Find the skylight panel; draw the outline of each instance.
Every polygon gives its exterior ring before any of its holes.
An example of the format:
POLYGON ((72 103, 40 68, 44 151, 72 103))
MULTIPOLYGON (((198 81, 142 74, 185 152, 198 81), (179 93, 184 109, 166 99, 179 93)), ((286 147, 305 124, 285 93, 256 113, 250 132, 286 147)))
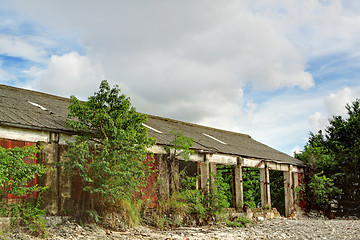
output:
POLYGON ((142 125, 149 129, 158 133, 162 134, 163 132, 160 131, 147 125, 143 123, 142 124, 142 125))
POLYGON ((203 133, 203 135, 208 137, 222 144, 226 145, 227 143, 224 142, 210 135, 203 133))
POLYGON ((36 103, 30 102, 32 101, 28 101, 28 103, 32 104, 32 105, 37 107, 41 109, 41 110, 48 111, 50 111, 48 109, 36 103))

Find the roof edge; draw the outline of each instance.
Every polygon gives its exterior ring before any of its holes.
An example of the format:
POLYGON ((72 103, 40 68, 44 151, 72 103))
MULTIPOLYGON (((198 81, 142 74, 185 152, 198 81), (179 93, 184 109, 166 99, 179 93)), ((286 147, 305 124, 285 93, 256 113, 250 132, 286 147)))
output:
POLYGON ((189 126, 198 127, 206 129, 219 131, 224 132, 231 134, 240 135, 245 136, 249 138, 253 138, 250 135, 242 133, 234 132, 227 130, 211 127, 206 126, 198 124, 191 123, 182 121, 169 118, 163 117, 158 116, 149 114, 141 113, 139 111, 139 113, 147 116, 153 118, 161 120, 168 121, 170 122, 183 124, 189 126))
POLYGON ((21 88, 10 86, 2 84, 0 84, 0 88, 5 88, 10 90, 17 91, 30 94, 34 94, 40 96, 42 96, 51 97, 51 98, 65 101, 70 102, 70 98, 58 96, 53 94, 50 94, 34 90, 32 90, 21 88))
POLYGON ((17 124, 13 123, 4 122, 0 122, 0 126, 5 126, 10 127, 27 129, 41 131, 55 132, 71 134, 72 135, 76 135, 77 133, 77 132, 69 130, 68 131, 66 130, 54 128, 39 127, 30 125, 17 124))

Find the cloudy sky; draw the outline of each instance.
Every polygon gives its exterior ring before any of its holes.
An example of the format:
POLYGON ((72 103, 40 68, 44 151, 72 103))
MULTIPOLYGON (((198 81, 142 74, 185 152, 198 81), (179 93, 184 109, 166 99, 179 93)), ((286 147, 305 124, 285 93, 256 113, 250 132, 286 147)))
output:
POLYGON ((295 149, 302 149, 307 140, 309 132, 323 129, 331 115, 345 115, 344 105, 360 97, 360 0, 331 1, 323 0, 160 0, 147 1, 97 0, 0 0, 0 83, 68 97, 72 94, 84 100, 98 89, 101 80, 106 79, 113 85, 119 85, 123 93, 130 97, 137 111, 249 134, 256 140, 289 154, 295 149))

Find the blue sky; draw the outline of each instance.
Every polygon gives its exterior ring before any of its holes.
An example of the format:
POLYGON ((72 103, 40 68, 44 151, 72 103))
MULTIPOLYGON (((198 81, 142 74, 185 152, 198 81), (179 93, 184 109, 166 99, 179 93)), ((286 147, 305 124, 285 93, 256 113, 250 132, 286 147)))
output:
POLYGON ((0 0, 0 83, 36 90, 67 97, 73 94, 84 99, 98 89, 101 80, 106 79, 113 85, 118 84, 124 93, 131 98, 134 106, 142 112, 248 134, 257 140, 289 154, 294 150, 302 149, 307 140, 309 132, 323 129, 332 115, 346 115, 344 105, 360 97, 360 1, 318 0, 295 1, 284 0, 270 1, 266 0, 222 1, 218 0, 180 1, 155 0, 150 2, 138 1, 95 0, 59 1, 31 0, 0 0))

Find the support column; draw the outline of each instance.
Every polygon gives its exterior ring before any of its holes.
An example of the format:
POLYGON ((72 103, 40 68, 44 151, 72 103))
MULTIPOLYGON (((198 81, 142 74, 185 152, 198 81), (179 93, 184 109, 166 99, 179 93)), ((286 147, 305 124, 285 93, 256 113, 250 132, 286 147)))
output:
POLYGON ((180 186, 180 182, 179 165, 179 160, 175 158, 169 165, 168 163, 168 168, 170 179, 170 195, 171 195, 178 191, 180 186))
POLYGON ((235 204, 234 204, 237 211, 241 211, 240 210, 243 206, 243 188, 242 169, 241 160, 242 159, 238 158, 238 164, 235 166, 234 171, 234 184, 235 204))
POLYGON ((285 202, 285 214, 287 218, 290 215, 294 209, 294 204, 293 206, 294 201, 293 194, 293 176, 291 171, 290 170, 290 164, 289 167, 288 171, 285 171, 284 174, 284 184, 285 202))
MULTIPOLYGON (((59 211, 60 213, 68 210, 72 208, 73 208, 74 204, 72 197, 73 187, 73 174, 64 171, 64 167, 60 167, 58 171, 59 177, 59 203, 58 201, 59 207, 59 211)), ((67 160, 66 154, 68 153, 69 147, 68 145, 59 145, 59 159, 60 163, 62 163, 67 160)))
POLYGON ((264 168, 261 168, 260 171, 260 180, 261 198, 261 203, 262 207, 269 206, 267 207, 271 208, 271 201, 270 184, 270 180, 269 169, 266 163, 265 164, 264 168))
POLYGON ((169 193, 170 187, 170 185, 168 165, 166 159, 166 155, 160 154, 158 156, 157 154, 158 166, 159 191, 159 200, 161 201, 165 201, 169 198, 170 192, 169 193))
POLYGON ((41 151, 38 157, 39 162, 49 167, 49 170, 44 175, 39 178, 39 185, 43 186, 47 186, 50 188, 45 192, 43 196, 45 200, 45 207, 50 215, 54 215, 58 214, 59 210, 59 167, 56 165, 59 161, 60 156, 59 149, 59 133, 50 133, 49 138, 49 143, 45 142, 38 142, 38 146, 41 147, 41 151))
POLYGON ((293 172, 293 190, 292 188, 293 192, 293 205, 295 210, 297 211, 299 207, 298 204, 298 195, 297 190, 296 192, 298 185, 299 187, 299 177, 297 172, 293 172))
POLYGON ((214 189, 215 186, 216 188, 215 180, 217 172, 217 166, 216 168, 217 164, 215 163, 209 163, 209 169, 211 182, 212 186, 211 184, 210 189, 212 192, 214 189))
POLYGON ((207 192, 209 191, 208 178, 209 180, 209 163, 207 159, 206 158, 206 154, 204 157, 204 161, 202 162, 200 162, 200 171, 201 177, 200 182, 200 186, 202 190, 202 191, 207 192))

